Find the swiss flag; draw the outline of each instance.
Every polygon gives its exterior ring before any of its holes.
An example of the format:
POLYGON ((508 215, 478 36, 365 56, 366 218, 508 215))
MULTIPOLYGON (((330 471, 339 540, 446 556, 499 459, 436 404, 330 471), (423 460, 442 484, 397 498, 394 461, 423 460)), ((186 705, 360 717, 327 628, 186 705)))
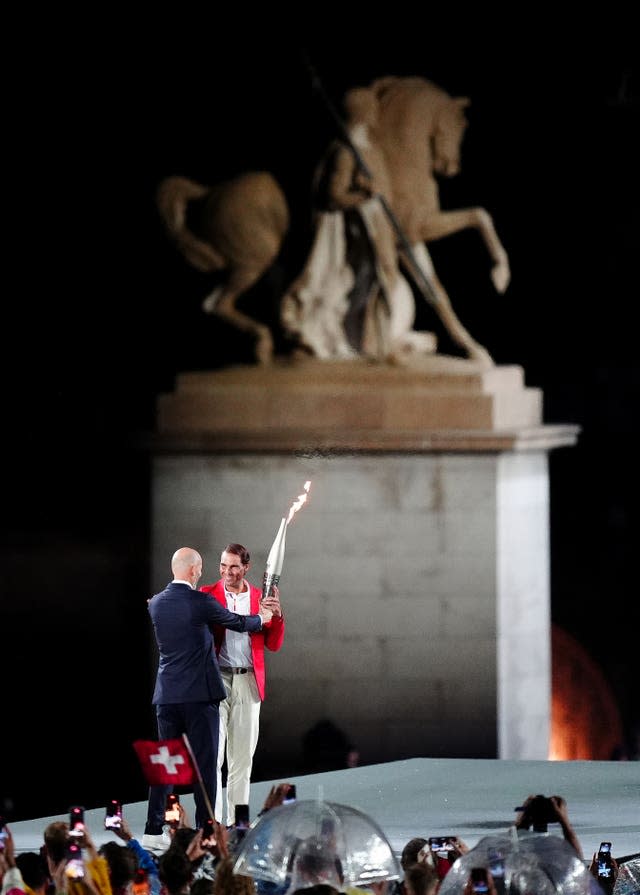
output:
POLYGON ((144 774, 147 781, 150 785, 188 785, 197 782, 197 774, 191 758, 189 750, 182 739, 171 739, 160 741, 150 741, 138 740, 133 743, 133 747, 137 754, 144 774))

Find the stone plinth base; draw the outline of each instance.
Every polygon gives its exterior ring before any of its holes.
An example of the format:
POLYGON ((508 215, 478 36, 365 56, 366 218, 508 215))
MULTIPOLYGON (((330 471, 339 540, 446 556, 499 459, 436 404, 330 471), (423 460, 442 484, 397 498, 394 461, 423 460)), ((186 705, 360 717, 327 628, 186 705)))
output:
POLYGON ((281 652, 267 655, 267 697, 262 709, 258 754, 275 753, 293 766, 299 761, 304 733, 320 719, 330 719, 345 731, 366 764, 418 756, 530 759, 548 758, 550 717, 550 636, 548 450, 576 442, 578 427, 542 425, 540 391, 524 388, 521 368, 476 369, 472 362, 436 357, 425 359, 423 368, 393 368, 359 362, 242 368, 180 375, 175 393, 159 398, 157 433, 153 436, 153 584, 159 590, 169 578, 169 558, 179 545, 198 547, 204 558, 203 583, 217 580, 220 552, 229 541, 245 543, 253 556, 249 579, 260 586, 268 553, 281 521, 306 481, 311 480, 310 498, 288 527, 281 591, 288 629, 281 652))
POLYGON ((492 431, 538 427, 542 422, 542 391, 525 387, 522 367, 508 366, 483 369, 473 361, 443 356, 426 356, 405 367, 373 364, 361 359, 328 363, 314 359, 263 366, 240 366, 212 372, 196 372, 179 375, 174 393, 161 396, 158 403, 158 431, 166 433, 226 433, 232 428, 236 436, 249 438, 266 434, 296 446, 315 437, 344 438, 344 432, 357 430, 366 438, 402 433, 455 430, 492 431))

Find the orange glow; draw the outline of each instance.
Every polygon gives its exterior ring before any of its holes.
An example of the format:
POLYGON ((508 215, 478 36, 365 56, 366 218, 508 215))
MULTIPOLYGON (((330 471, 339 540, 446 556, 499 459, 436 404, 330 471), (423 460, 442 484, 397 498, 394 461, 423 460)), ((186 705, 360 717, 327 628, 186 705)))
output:
POLYGON ((306 502, 308 498, 308 493, 312 482, 308 481, 304 485, 304 493, 300 494, 294 501, 289 511, 286 524, 288 525, 293 517, 301 508, 306 502))
POLYGON ((552 718, 549 760, 609 760, 615 746, 623 742, 623 729, 619 711, 609 685, 600 669, 580 644, 565 631, 552 625, 552 718))

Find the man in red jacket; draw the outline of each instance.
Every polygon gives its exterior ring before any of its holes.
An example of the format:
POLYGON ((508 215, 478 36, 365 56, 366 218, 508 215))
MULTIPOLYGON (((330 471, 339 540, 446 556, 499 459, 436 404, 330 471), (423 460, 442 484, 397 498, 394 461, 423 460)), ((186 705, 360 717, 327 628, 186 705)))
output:
MULTIPOLYGON (((265 695, 265 647, 271 651, 278 651, 283 644, 285 625, 279 597, 279 589, 275 585, 263 605, 274 612, 272 618, 259 632, 238 634, 216 625, 214 629, 215 649, 227 697, 219 705, 218 781, 215 810, 216 819, 222 823, 222 768, 226 754, 227 766, 226 807, 226 826, 235 824, 235 805, 249 803, 250 780, 253 758, 258 741, 260 707, 265 695)), ((242 544, 230 543, 222 552, 220 562, 220 579, 216 584, 201 586, 201 591, 208 593, 223 606, 238 614, 257 614, 263 591, 247 582, 245 576, 250 567, 250 553, 242 544)))

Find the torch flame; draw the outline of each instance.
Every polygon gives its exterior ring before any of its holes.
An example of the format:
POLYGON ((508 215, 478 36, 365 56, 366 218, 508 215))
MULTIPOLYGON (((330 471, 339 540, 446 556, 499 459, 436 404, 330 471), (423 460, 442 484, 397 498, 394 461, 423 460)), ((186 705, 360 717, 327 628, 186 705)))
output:
POLYGON ((304 485, 304 492, 293 503, 288 514, 288 518, 282 517, 279 529, 268 555, 263 579, 262 600, 266 599, 272 592, 273 588, 279 583, 284 557, 287 526, 295 514, 304 504, 307 500, 311 482, 307 481, 304 485))
POLYGON ((286 525, 288 525, 293 517, 302 507, 306 502, 308 498, 308 493, 312 482, 308 481, 304 485, 304 493, 300 494, 293 502, 288 514, 286 525))

